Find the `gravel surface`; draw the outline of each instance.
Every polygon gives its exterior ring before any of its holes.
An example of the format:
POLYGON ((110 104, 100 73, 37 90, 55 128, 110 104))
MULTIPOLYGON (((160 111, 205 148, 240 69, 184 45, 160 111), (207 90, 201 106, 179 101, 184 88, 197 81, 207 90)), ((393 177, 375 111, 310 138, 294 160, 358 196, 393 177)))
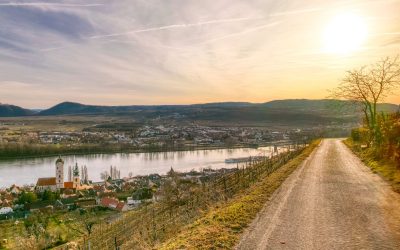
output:
POLYGON ((377 175, 372 173, 339 139, 325 139, 302 165, 291 174, 274 194, 257 217, 246 231, 236 249, 400 249, 400 194, 393 192, 390 186, 377 175))

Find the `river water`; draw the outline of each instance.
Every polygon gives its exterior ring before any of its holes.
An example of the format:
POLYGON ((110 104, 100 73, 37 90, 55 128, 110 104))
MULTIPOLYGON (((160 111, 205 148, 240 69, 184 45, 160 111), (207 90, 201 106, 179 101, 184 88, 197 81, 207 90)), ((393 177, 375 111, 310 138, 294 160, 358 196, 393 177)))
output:
MULTIPOLYGON (((109 171, 110 166, 115 166, 121 171, 121 177, 126 177, 131 173, 134 175, 145 175, 154 173, 165 174, 172 167, 177 171, 189 171, 193 169, 198 170, 202 168, 210 167, 215 169, 222 168, 231 168, 237 165, 224 163, 226 158, 232 158, 262 155, 270 156, 272 147, 261 147, 257 149, 251 148, 221 149, 200 150, 188 151, 167 152, 145 153, 125 153, 63 156, 62 158, 65 162, 64 169, 65 180, 68 176, 68 166, 76 165, 87 165, 89 179, 95 181, 100 181, 100 172, 109 171)), ((55 176, 55 162, 58 157, 42 157, 44 158, 20 159, 16 160, 0 161, 0 187, 8 187, 14 184, 20 185, 31 184, 35 184, 39 177, 51 177, 55 176)), ((282 147, 278 150, 284 150, 282 147)))

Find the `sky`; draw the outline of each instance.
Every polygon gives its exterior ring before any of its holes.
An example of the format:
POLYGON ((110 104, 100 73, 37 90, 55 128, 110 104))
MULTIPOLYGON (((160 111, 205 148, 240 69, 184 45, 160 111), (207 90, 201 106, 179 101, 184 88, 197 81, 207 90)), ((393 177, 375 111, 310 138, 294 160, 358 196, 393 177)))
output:
MULTIPOLYGON (((0 0, 0 102, 17 105, 28 108, 46 108, 65 101, 104 105, 165 104, 183 104, 232 101, 263 102, 276 99, 303 98, 314 99, 327 98, 329 90, 338 84, 347 70, 373 63, 386 56, 394 56, 400 53, 400 0, 343 1, 337 0, 162 0, 114 0, 14 1, 0 0)), ((400 92, 387 97, 386 102, 400 103, 400 92)))

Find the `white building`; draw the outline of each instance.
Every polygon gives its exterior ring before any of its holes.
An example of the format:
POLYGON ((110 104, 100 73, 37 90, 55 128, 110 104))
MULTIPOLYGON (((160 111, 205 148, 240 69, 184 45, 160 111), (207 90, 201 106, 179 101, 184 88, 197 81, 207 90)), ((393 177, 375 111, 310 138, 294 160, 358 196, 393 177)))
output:
POLYGON ((62 188, 64 188, 64 161, 59 157, 56 161, 55 166, 56 164, 55 173, 55 177, 51 177, 39 178, 37 181, 36 185, 36 189, 40 192, 47 190, 52 191, 56 191, 62 188))
POLYGON ((0 208, 0 215, 3 215, 8 214, 13 212, 13 209, 10 207, 4 207, 0 208))
POLYGON ((56 179, 55 177, 49 177, 47 178, 39 178, 36 184, 36 190, 40 192, 42 192, 46 190, 52 191, 56 191, 57 190, 57 186, 56 179))
POLYGON ((59 189, 64 188, 64 161, 59 157, 56 161, 56 187, 59 189))

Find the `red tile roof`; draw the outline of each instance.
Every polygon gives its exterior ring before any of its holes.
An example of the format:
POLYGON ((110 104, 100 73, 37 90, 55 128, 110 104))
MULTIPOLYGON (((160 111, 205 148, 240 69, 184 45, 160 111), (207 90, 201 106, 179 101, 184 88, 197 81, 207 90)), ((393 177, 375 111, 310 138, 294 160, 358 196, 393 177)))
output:
POLYGON ((122 211, 125 205, 125 203, 121 202, 119 202, 116 208, 118 211, 122 211))
POLYGON ((56 179, 55 177, 52 177, 48 178, 39 178, 36 185, 39 186, 55 186, 56 184, 56 179))
POLYGON ((106 197, 105 197, 101 199, 101 205, 112 208, 116 208, 119 202, 118 200, 112 198, 106 197))
POLYGON ((119 211, 123 211, 122 210, 125 204, 123 202, 119 202, 117 199, 106 197, 105 197, 101 199, 100 204, 105 207, 112 208, 110 209, 115 209, 119 211))
POLYGON ((73 187, 73 182, 64 182, 64 188, 67 188, 72 189, 73 187))

